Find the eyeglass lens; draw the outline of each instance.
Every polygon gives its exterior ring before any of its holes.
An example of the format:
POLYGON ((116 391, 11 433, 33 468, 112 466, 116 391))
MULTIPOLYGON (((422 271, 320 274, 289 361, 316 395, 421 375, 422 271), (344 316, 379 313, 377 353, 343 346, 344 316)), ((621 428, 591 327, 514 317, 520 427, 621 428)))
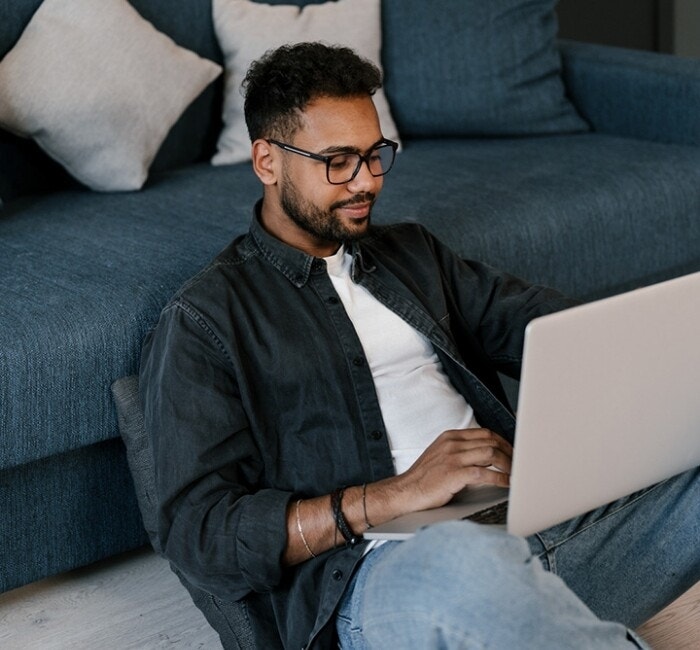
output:
POLYGON ((395 152, 393 147, 389 145, 383 144, 373 149, 365 158, 356 153, 340 154, 332 156, 328 161, 327 169, 329 182, 336 184, 341 184, 349 182, 355 177, 359 170, 363 160, 367 161, 370 172, 373 176, 380 176, 386 174, 391 168, 394 162, 395 152))

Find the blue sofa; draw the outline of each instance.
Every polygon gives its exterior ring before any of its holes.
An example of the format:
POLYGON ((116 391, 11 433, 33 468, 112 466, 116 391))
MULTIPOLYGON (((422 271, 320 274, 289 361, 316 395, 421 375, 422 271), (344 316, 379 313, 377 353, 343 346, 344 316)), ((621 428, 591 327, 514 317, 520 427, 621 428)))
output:
MULTIPOLYGON (((0 592, 131 549, 146 542, 109 389, 115 379, 137 372, 141 341, 171 294, 234 237, 246 230, 260 187, 248 164, 213 166, 209 163, 221 127, 222 77, 206 88, 174 124, 151 166, 147 183, 139 192, 96 192, 76 181, 34 142, 0 129, 0 368, 0 592)), ((377 222, 409 220, 422 222, 466 257, 476 258, 587 300, 700 269, 700 61, 570 42, 552 44, 557 66, 555 83, 561 83, 565 118, 517 130, 507 113, 497 126, 459 125, 439 110, 447 107, 471 116, 473 105, 459 106, 469 93, 477 106, 494 75, 488 75, 472 88, 456 82, 453 71, 467 63, 459 33, 452 32, 459 12, 471 2, 445 2, 453 13, 444 17, 434 4, 407 0, 385 0, 382 5, 382 53, 387 95, 404 145, 375 212, 377 222)), ((142 15, 182 46, 223 65, 207 0, 130 0, 142 15)), ((41 0, 0 0, 0 62, 16 43, 41 0)), ((556 26, 553 14, 536 26, 552 40, 556 26)), ((554 0, 542 0, 540 9, 553 10, 554 0)), ((509 1, 481 3, 491 9, 509 1)), ((499 122, 496 110, 486 117, 499 122)), ((482 59, 469 57, 472 68, 482 59)))

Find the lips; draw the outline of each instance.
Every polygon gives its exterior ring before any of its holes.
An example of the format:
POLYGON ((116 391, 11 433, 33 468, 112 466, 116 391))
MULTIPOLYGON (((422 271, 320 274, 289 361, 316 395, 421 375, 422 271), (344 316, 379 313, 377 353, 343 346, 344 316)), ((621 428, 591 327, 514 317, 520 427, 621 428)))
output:
POLYGON ((340 211, 349 216, 356 219, 360 218, 364 218, 368 216, 372 205, 371 203, 364 203, 360 204, 355 204, 348 206, 340 207, 340 211))
POLYGON ((364 218, 368 216, 374 202, 374 195, 370 194, 360 195, 348 200, 336 204, 331 208, 341 212, 350 217, 355 219, 364 218))

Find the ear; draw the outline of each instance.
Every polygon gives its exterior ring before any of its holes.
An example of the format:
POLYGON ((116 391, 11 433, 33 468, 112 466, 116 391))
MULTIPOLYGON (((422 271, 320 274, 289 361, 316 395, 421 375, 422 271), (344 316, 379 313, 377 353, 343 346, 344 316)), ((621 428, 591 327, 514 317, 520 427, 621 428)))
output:
POLYGON ((264 185, 274 185, 277 181, 277 171, 276 158, 273 145, 270 145, 265 139, 257 139, 252 144, 252 158, 253 170, 264 185))

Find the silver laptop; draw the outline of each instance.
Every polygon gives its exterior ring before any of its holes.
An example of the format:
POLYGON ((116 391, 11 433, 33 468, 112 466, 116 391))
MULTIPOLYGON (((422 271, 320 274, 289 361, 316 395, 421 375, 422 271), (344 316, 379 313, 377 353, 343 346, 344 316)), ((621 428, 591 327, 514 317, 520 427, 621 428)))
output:
POLYGON ((515 535, 530 535, 700 464, 700 272, 532 320, 527 328, 519 396, 514 455, 510 490, 488 487, 466 489, 445 507, 405 515, 365 533, 367 539, 406 539, 423 526, 450 519, 463 518, 508 499, 507 521, 499 524, 515 535))

